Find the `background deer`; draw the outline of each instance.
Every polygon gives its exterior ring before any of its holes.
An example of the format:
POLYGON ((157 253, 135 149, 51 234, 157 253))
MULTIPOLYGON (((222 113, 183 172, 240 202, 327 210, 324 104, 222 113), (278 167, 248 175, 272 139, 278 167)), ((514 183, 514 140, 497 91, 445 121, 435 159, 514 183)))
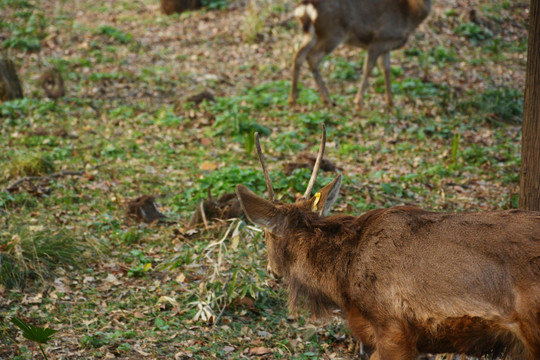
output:
POLYGON ((308 63, 317 84, 321 98, 328 105, 332 104, 329 94, 318 68, 323 57, 331 52, 342 42, 363 48, 367 50, 360 87, 354 101, 356 109, 361 109, 364 93, 368 84, 368 79, 378 58, 384 74, 386 93, 386 99, 388 106, 393 107, 391 87, 390 51, 402 47, 406 42, 409 36, 427 16, 431 7, 431 0, 304 0, 296 9, 294 13, 301 23, 304 33, 304 39, 294 58, 292 77, 292 86, 289 100, 289 104, 295 104, 298 93, 298 80, 300 68, 307 58, 308 63))
POLYGON ((358 217, 349 215, 326 216, 337 198, 341 184, 341 175, 310 198, 324 150, 326 136, 324 131, 316 165, 304 196, 291 205, 275 201, 271 181, 256 136, 256 146, 265 177, 270 200, 262 199, 241 184, 237 186, 236 192, 246 216, 255 224, 265 229, 269 270, 288 281, 290 308, 295 309, 303 300, 317 317, 337 308, 342 310, 354 335, 374 351, 371 360, 411 360, 421 353, 461 353, 476 356, 490 354, 524 360, 540 360, 540 213, 515 210, 474 213, 438 213, 405 206, 373 210, 358 217))

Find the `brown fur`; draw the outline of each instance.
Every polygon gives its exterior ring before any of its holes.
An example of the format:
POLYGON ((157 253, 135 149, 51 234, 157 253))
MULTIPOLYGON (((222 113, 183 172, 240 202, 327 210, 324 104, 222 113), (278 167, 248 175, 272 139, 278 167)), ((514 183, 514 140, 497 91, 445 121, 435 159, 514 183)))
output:
POLYGON ((461 353, 477 356, 488 354, 511 356, 515 359, 532 360, 540 357, 540 213, 515 210, 478 213, 436 213, 405 206, 370 211, 360 216, 339 215, 324 217, 312 210, 313 200, 301 200, 295 204, 272 203, 260 198, 240 185, 237 193, 245 213, 255 223, 265 228, 269 262, 272 271, 288 280, 290 309, 305 305, 316 315, 324 315, 337 307, 344 312, 353 335, 375 350, 371 360, 405 359, 411 360, 421 353, 461 353))

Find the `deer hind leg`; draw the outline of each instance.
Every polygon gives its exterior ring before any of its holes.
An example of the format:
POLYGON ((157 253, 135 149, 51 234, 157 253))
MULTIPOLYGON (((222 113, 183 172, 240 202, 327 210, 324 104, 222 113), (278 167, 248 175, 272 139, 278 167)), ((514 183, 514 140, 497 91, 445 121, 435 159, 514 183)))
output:
POLYGON ((393 324, 377 331, 376 340, 376 351, 369 360, 414 360, 418 357, 418 352, 416 348, 416 339, 413 333, 412 333, 399 324, 393 324))
POLYGON ((360 359, 363 360, 369 360, 374 351, 368 346, 367 346, 360 341, 357 343, 359 344, 357 353, 360 359))
POLYGON ((295 105, 298 94, 298 81, 299 77, 300 69, 302 65, 305 61, 308 54, 313 48, 316 44, 317 40, 316 41, 315 35, 306 34, 303 42, 294 57, 293 64, 292 75, 291 90, 289 98, 289 105, 295 105))
POLYGON ((362 106, 364 95, 366 89, 368 84, 368 80, 379 56, 380 52, 372 48, 368 48, 365 59, 363 69, 363 73, 360 87, 355 98, 354 103, 357 110, 360 110, 362 106))
POLYGON ((392 93, 391 86, 391 73, 390 56, 390 52, 387 52, 379 57, 379 64, 384 74, 384 78, 386 93, 386 101, 389 108, 393 107, 392 93))
POLYGON ((366 342, 373 345, 375 336, 374 329, 365 317, 353 306, 348 312, 347 316, 347 320, 349 327, 357 341, 359 348, 357 352, 361 360, 369 360, 372 354, 374 349, 366 344, 366 342))
POLYGON ((307 56, 307 60, 317 85, 321 97, 323 101, 326 105, 333 105, 331 100, 327 89, 323 79, 319 71, 319 66, 324 56, 332 52, 339 44, 342 40, 342 36, 338 36, 333 38, 318 39, 316 44, 307 56))
POLYGON ((521 334, 523 338, 525 347, 527 352, 529 353, 529 357, 526 359, 534 360, 540 359, 540 311, 536 317, 538 318, 539 322, 531 321, 524 321, 520 323, 520 328, 521 334))

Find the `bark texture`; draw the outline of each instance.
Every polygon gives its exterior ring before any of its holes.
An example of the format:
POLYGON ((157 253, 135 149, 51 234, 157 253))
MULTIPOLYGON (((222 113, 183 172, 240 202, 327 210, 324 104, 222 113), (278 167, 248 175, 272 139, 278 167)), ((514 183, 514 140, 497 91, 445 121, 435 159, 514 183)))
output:
POLYGON ((529 29, 528 50, 527 68, 525 89, 524 110, 522 138, 522 163, 520 181, 520 208, 528 210, 540 211, 540 0, 531 0, 529 21, 530 21, 529 29))
POLYGON ((6 101, 24 97, 23 96, 22 87, 19 79, 16 72, 15 66, 12 60, 6 59, 0 59, 0 101, 6 101))

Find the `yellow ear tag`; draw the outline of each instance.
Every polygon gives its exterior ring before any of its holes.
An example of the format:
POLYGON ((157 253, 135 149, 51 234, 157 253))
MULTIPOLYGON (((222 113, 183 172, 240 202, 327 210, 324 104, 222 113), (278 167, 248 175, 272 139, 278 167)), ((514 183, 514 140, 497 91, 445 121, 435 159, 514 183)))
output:
POLYGON ((315 199, 315 200, 313 205, 313 209, 318 211, 317 206, 320 200, 321 194, 322 193, 318 192, 314 195, 315 199))

